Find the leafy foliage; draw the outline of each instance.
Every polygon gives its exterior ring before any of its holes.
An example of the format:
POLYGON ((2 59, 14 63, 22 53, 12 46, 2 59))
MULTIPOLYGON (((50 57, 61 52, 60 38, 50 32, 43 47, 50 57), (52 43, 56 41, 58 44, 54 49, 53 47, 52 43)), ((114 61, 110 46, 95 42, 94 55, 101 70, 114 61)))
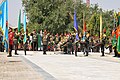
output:
POLYGON ((99 8, 98 4, 91 5, 89 8, 85 6, 87 5, 81 1, 83 0, 76 0, 76 4, 74 1, 75 0, 22 0, 24 6, 27 13, 28 21, 29 31, 33 30, 34 29, 38 30, 41 29, 46 29, 50 31, 50 32, 57 33, 66 32, 64 31, 70 32, 74 30, 73 21, 74 9, 76 9, 77 13, 77 18, 80 31, 81 33, 83 26, 83 13, 85 13, 85 18, 84 16, 87 26, 87 30, 89 30, 93 35, 95 34, 99 35, 100 29, 99 31, 100 20, 99 15, 100 17, 100 13, 102 13, 103 19, 103 28, 107 29, 107 35, 110 35, 110 32, 113 27, 113 10, 109 11, 104 11, 100 8, 99 8))

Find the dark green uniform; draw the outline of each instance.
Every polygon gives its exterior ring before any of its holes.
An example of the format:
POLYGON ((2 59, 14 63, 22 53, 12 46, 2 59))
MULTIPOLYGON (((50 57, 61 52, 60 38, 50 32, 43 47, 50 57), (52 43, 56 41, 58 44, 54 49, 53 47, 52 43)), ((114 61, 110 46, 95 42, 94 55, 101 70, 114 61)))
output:
POLYGON ((14 43, 15 55, 19 55, 17 54, 18 44, 18 39, 19 37, 17 33, 15 33, 14 36, 14 43))
POLYGON ((2 40, 3 42, 3 36, 1 30, 0 33, 0 52, 1 52, 5 51, 3 49, 2 40))
POLYGON ((33 41, 32 39, 33 45, 32 44, 33 51, 35 51, 37 50, 37 34, 35 32, 33 35, 33 41))
POLYGON ((88 56, 89 50, 89 37, 85 37, 85 53, 84 51, 85 56, 88 56))
MULTIPOLYGON (((103 37, 102 39, 102 44, 101 44, 101 52, 102 52, 102 55, 101 56, 106 56, 104 55, 105 41, 106 41, 106 36, 103 37)), ((105 35, 105 34, 104 34, 105 35)))

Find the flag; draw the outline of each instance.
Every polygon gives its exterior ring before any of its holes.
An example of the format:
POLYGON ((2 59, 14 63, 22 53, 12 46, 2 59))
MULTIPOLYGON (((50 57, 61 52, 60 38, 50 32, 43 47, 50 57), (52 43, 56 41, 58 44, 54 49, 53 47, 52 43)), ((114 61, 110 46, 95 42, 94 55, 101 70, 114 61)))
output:
POLYGON ((115 30, 115 28, 112 32, 112 38, 113 36, 112 41, 112 47, 115 47, 117 42, 116 36, 115 32, 116 34, 115 30))
POLYGON ((100 14, 100 42, 102 39, 102 14, 100 14))
POLYGON ((23 21, 24 29, 24 45, 26 42, 26 13, 24 11, 24 21, 23 19, 24 23, 23 21))
POLYGON ((115 11, 114 14, 114 27, 118 26, 116 24, 117 22, 116 21, 117 15, 115 11))
POLYGON ((84 17, 84 11, 83 13, 83 36, 82 41, 85 41, 86 31, 86 23, 84 17))
POLYGON ((2 17, 2 29, 4 34, 4 38, 5 38, 5 34, 6 24, 6 1, 7 0, 3 1, 1 5, 2 9, 2 15, 1 13, 2 17))
POLYGON ((120 12, 118 12, 118 26, 120 26, 120 12))
POLYGON ((0 13, 0 26, 2 26, 3 36, 3 41, 5 44, 5 48, 7 53, 8 51, 8 43, 9 45, 8 40, 8 0, 5 0, 1 3, 0 8, 1 8, 0 11, 1 15, 0 13))
POLYGON ((86 28, 87 30, 86 26, 86 23, 87 22, 83 21, 83 31, 84 37, 86 33, 86 28))
POLYGON ((8 51, 8 43, 9 45, 8 40, 8 0, 6 0, 6 28, 5 33, 5 37, 7 41, 6 43, 5 41, 6 51, 7 53, 8 51))
POLYGON ((19 13, 18 25, 18 31, 20 34, 21 24, 21 9, 19 13))
POLYGON ((78 26, 76 14, 76 11, 74 11, 74 28, 76 32, 76 40, 79 40, 78 31, 78 26))
POLYGON ((2 29, 2 5, 0 3, 0 26, 2 29))
POLYGON ((87 7, 91 6, 90 5, 90 0, 86 0, 87 7))

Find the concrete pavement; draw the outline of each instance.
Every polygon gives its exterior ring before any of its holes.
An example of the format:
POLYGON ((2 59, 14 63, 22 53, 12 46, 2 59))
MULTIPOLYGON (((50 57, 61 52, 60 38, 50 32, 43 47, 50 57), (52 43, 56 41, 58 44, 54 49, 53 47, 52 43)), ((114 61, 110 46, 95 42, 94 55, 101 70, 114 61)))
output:
POLYGON ((0 52, 0 80, 43 80, 43 79, 36 71, 35 72, 33 68, 20 58, 19 54, 18 56, 13 55, 13 57, 7 57, 7 54, 2 52, 0 52))
POLYGON ((101 54, 99 53, 89 53, 91 54, 87 57, 84 57, 82 53, 78 53, 78 57, 76 57, 73 55, 67 55, 55 54, 52 52, 47 52, 48 55, 42 55, 42 52, 37 51, 35 52, 28 51, 26 56, 23 55, 22 52, 20 52, 21 54, 25 58, 49 74, 49 75, 58 80, 104 80, 119 80, 120 78, 120 59, 112 57, 114 55, 107 55, 104 57, 100 57, 101 54))
POLYGON ((6 53, 0 53, 0 80, 104 80, 119 80, 120 78, 120 58, 116 58, 112 56, 114 55, 107 55, 107 53, 105 57, 100 57, 101 53, 89 53, 91 54, 87 57, 83 56, 84 55, 80 52, 78 53, 78 57, 73 56, 75 55, 70 55, 58 54, 61 52, 54 54, 54 52, 47 52, 47 55, 43 55, 42 52, 38 51, 27 51, 27 55, 25 56, 23 51, 19 51, 17 52, 21 55, 13 55, 13 57, 8 58, 6 53))

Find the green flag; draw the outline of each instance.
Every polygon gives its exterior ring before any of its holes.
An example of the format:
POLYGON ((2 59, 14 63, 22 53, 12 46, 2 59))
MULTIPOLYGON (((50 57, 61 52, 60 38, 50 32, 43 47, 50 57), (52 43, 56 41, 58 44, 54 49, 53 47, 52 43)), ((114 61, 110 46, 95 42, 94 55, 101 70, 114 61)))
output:
POLYGON ((116 39, 116 34, 114 34, 112 41, 112 46, 115 47, 116 45, 117 40, 116 39))
POLYGON ((118 38, 117 49, 117 50, 120 55, 120 34, 118 38))
POLYGON ((18 31, 20 34, 21 24, 21 9, 19 13, 18 25, 18 31))
POLYGON ((118 36, 117 49, 118 53, 120 54, 120 11, 118 14, 118 36))
POLYGON ((26 32, 26 13, 24 11, 24 18, 23 23, 24 27, 23 25, 24 31, 24 41, 23 41, 25 45, 27 39, 26 32))

